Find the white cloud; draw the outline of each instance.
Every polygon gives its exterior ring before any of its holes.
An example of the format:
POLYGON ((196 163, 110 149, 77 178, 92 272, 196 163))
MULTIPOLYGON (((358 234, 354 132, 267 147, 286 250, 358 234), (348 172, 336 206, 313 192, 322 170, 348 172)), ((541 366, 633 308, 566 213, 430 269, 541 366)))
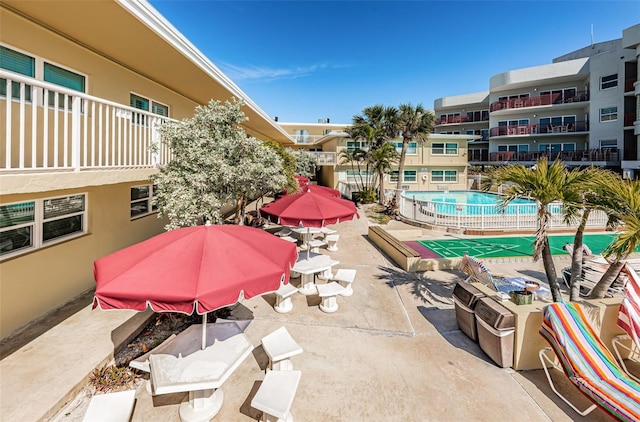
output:
POLYGON ((344 66, 331 66, 327 64, 316 64, 305 67, 281 68, 274 68, 255 66, 250 66, 246 67, 238 66, 227 63, 221 63, 219 66, 223 72, 233 80, 251 80, 270 81, 282 79, 294 79, 308 76, 322 69, 340 67, 344 66))

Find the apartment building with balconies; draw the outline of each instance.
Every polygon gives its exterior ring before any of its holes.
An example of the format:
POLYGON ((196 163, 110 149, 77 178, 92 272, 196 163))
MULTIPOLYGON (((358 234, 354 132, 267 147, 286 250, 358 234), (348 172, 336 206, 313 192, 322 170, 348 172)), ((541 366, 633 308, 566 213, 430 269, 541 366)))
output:
POLYGON ((143 1, 117 0, 94 2, 35 2, 6 0, 0 3, 0 167, 0 337, 4 338, 27 323, 94 287, 93 260, 162 232, 165 221, 159 219, 151 203, 154 191, 149 177, 171 158, 171 153, 158 143, 158 124, 192 116, 196 106, 206 104, 212 99, 224 101, 236 98, 244 101, 243 111, 250 118, 243 126, 249 135, 293 145, 292 138, 235 85, 148 3, 143 1))
MULTIPOLYGON (((560 158, 570 166, 595 165, 622 172, 627 177, 633 177, 638 168, 638 138, 634 123, 637 119, 638 39, 640 24, 624 30, 624 38, 595 44, 554 59, 551 64, 509 71, 495 75, 489 80, 488 103, 488 140, 486 144, 479 143, 469 154, 471 165, 500 165, 512 163, 531 165, 543 155, 552 160, 560 158)), ((478 93, 438 99, 434 102, 435 115, 441 117, 436 126, 436 133, 461 133, 470 130, 466 122, 454 120, 478 105, 477 99, 488 93, 478 93)))
MULTIPOLYGON (((337 189, 347 198, 369 181, 373 181, 372 172, 364 163, 345 161, 343 152, 369 148, 364 141, 351 139, 345 131, 350 125, 330 123, 330 119, 321 119, 316 123, 281 123, 281 126, 297 141, 293 149, 303 149, 316 157, 318 164, 315 177, 318 183, 337 189)), ((406 154, 405 166, 402 177, 402 189, 409 191, 440 190, 454 190, 467 189, 467 141, 480 139, 482 135, 464 134, 431 134, 426 142, 410 142, 406 154)), ((397 186, 398 170, 392 170, 384 182, 386 190, 393 189, 397 186)), ((402 152, 402 139, 392 141, 398 153, 402 152)))

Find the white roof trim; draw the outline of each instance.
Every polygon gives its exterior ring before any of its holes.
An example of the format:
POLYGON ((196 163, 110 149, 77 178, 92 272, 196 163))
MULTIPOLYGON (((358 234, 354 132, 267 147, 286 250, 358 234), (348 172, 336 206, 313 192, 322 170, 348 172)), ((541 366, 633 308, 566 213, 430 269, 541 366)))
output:
POLYGON ((236 98, 244 100, 245 104, 268 121, 272 122, 273 127, 292 140, 291 135, 285 131, 265 112, 230 79, 221 71, 146 0, 114 0, 148 27, 208 74, 213 79, 229 89, 236 98))

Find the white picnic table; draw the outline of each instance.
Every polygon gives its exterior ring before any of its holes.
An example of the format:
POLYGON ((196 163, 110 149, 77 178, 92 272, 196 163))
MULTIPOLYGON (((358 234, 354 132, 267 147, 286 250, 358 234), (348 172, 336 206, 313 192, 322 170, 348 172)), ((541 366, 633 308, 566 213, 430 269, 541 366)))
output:
POLYGON ((301 285, 298 292, 304 295, 309 295, 316 294, 317 290, 315 284, 315 274, 330 271, 332 266, 334 266, 340 263, 336 260, 332 260, 330 256, 318 253, 310 252, 300 255, 291 270, 301 274, 301 285))
MULTIPOLYGON (((253 350, 253 345, 237 323, 218 323, 207 325, 207 347, 201 350, 202 325, 193 325, 172 340, 170 353, 150 354, 149 360, 152 395, 189 392, 189 399, 181 404, 179 410, 180 419, 184 422, 191 422, 211 419, 219 412, 223 401, 223 392, 220 388, 229 377, 253 350)), ((162 352, 168 352, 167 345, 162 352)))

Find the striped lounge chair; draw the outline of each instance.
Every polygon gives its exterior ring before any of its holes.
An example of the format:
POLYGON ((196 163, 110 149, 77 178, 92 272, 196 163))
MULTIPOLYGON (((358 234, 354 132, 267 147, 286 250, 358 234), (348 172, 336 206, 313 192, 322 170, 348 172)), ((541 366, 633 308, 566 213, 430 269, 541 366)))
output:
POLYGON ((621 335, 616 337, 611 341, 615 352, 624 371, 632 378, 638 382, 640 382, 638 377, 631 374, 622 358, 621 349, 625 351, 629 360, 640 361, 640 278, 634 269, 626 263, 621 271, 627 273, 628 279, 624 287, 624 297, 619 310, 617 325, 624 329, 627 334, 621 335))
POLYGON ((606 347, 595 331, 588 316, 582 306, 576 303, 554 303, 543 308, 543 322, 539 332, 552 346, 541 350, 539 356, 551 388, 558 396, 583 417, 598 406, 613 417, 623 421, 640 421, 640 384, 629 378, 616 362, 612 354, 606 347), (594 404, 583 411, 578 410, 573 404, 556 390, 551 379, 546 362, 564 372, 571 382, 594 404), (548 355, 553 350, 557 357, 558 363, 548 355))

